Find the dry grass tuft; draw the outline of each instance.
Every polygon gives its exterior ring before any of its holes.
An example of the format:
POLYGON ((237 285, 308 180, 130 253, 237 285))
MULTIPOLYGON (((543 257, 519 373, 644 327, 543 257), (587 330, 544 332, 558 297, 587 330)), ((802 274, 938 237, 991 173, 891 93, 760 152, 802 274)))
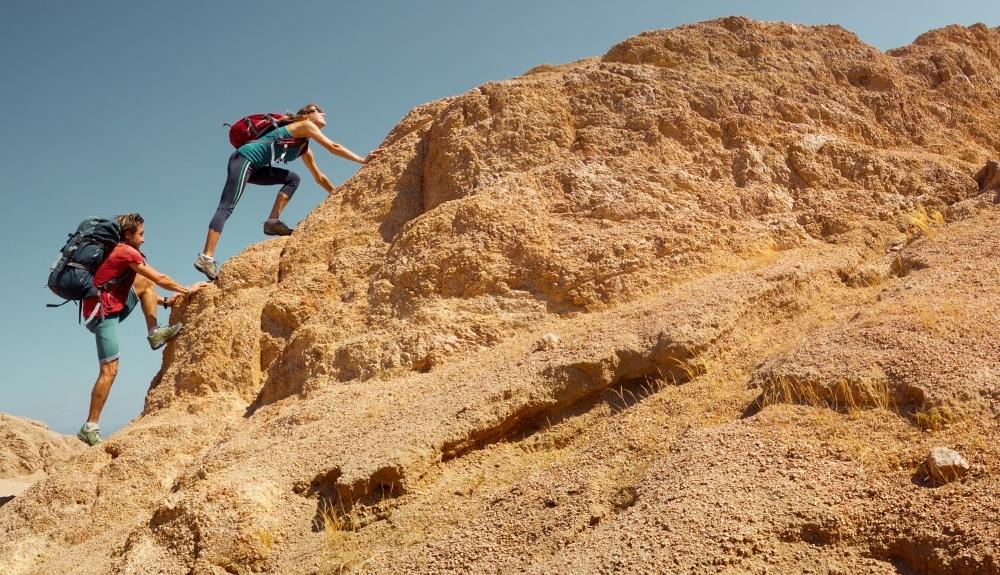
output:
POLYGON ((867 378, 855 381, 840 381, 832 385, 820 385, 797 378, 785 376, 773 376, 764 384, 764 390, 757 399, 757 403, 760 408, 779 403, 790 403, 832 408, 836 411, 854 412, 860 410, 873 408, 886 410, 897 411, 894 399, 885 380, 881 378, 867 378))
MULTIPOLYGON (((674 369, 664 377, 662 373, 660 379, 670 379, 669 383, 673 384, 684 383, 692 381, 698 377, 706 374, 709 370, 708 366, 703 362, 695 362, 693 353, 686 359, 680 359, 670 356, 669 361, 681 375, 680 379, 673 375, 674 369)), ((667 383, 666 381, 661 383, 667 383)))
POLYGON ((903 310, 912 320, 931 333, 945 335, 952 331, 968 317, 966 311, 962 306, 949 302, 929 301, 925 299, 911 299, 906 302, 903 310))
POLYGON ((333 575, 343 575, 360 573, 366 564, 372 561, 373 555, 365 556, 363 550, 356 537, 355 533, 363 524, 355 506, 353 505, 350 511, 346 510, 342 500, 338 496, 335 501, 331 499, 324 499, 320 501, 321 509, 322 529, 325 535, 325 557, 328 562, 329 573, 333 575))
POLYGON ((938 431, 942 430, 953 423, 965 419, 966 415, 963 409, 956 405, 943 404, 924 408, 911 414, 911 418, 920 429, 926 431, 938 431))
POLYGON ((261 558, 266 559, 270 557, 272 551, 277 543, 277 539, 272 531, 265 529, 259 529, 257 533, 257 542, 256 549, 258 554, 261 558))
POLYGON ((925 206, 921 205, 906 215, 906 219, 910 226, 907 234, 910 241, 914 240, 920 237, 932 237, 937 234, 937 229, 943 226, 945 222, 944 216, 938 211, 928 212, 925 206))

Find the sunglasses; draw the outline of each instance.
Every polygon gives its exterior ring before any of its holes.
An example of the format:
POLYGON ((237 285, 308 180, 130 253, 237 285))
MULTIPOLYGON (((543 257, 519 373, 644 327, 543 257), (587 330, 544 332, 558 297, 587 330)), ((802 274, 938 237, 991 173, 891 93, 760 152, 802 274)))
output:
POLYGON ((319 113, 325 115, 325 112, 321 109, 317 107, 312 109, 311 109, 306 112, 308 114, 315 113, 319 113))

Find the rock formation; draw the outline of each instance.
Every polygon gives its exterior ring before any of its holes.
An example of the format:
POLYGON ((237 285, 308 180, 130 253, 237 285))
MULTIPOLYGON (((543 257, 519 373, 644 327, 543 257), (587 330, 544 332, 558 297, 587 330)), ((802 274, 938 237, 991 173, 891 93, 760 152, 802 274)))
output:
POLYGON ((1000 154, 1000 30, 981 25, 933 30, 906 47, 882 53, 838 26, 810 27, 730 18, 632 37, 596 59, 534 68, 521 77, 414 108, 386 137, 381 154, 307 217, 293 236, 259 243, 225 264, 219 282, 173 311, 189 328, 167 348, 140 418, 0 510, 0 573, 27 574, 420 573, 1000 573, 1000 449, 996 440, 1000 413, 1000 214, 988 167, 1000 154), (927 452, 938 445, 959 450, 971 466, 963 479, 938 487, 921 473, 927 452))
POLYGON ((931 479, 940 484, 947 483, 958 479, 962 477, 968 472, 970 467, 967 461, 958 453, 953 450, 941 447, 937 447, 932 449, 926 460, 927 473, 931 479))
POLYGON ((84 445, 75 438, 53 432, 43 423, 0 413, 0 438, 2 442, 0 449, 0 505, 3 505, 54 470, 56 465, 84 451, 84 445))

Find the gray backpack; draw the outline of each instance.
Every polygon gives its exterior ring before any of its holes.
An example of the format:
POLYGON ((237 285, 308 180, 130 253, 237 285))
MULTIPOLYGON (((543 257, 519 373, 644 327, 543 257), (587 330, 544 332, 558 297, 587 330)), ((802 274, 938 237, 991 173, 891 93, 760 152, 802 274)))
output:
POLYGON ((55 295, 66 300, 61 304, 47 304, 47 307, 58 307, 70 301, 80 301, 109 288, 122 279, 116 278, 100 286, 95 286, 93 282, 94 272, 121 239, 121 229, 115 220, 97 217, 90 217, 81 222, 76 231, 68 234, 69 238, 50 268, 50 273, 47 285, 55 295))

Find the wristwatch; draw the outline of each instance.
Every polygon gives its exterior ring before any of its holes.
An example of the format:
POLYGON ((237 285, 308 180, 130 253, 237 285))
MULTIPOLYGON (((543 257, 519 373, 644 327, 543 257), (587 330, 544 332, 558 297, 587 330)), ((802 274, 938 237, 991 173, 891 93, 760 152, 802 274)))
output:
POLYGON ((161 304, 164 309, 168 309, 168 304, 167 306, 168 299, 167 297, 163 297, 161 304))

